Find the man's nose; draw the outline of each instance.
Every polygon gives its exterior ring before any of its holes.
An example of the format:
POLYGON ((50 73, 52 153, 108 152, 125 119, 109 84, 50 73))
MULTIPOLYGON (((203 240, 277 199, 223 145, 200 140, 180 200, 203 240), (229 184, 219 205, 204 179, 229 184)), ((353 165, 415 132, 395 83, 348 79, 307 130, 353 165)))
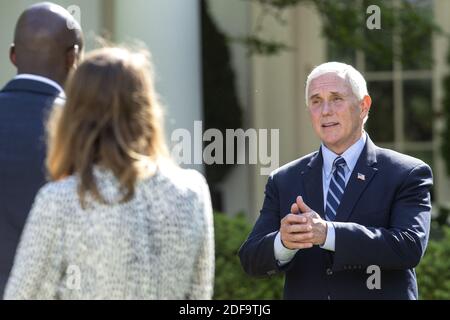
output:
POLYGON ((324 101, 322 107, 322 114, 330 114, 332 112, 332 108, 330 103, 326 101, 324 101))

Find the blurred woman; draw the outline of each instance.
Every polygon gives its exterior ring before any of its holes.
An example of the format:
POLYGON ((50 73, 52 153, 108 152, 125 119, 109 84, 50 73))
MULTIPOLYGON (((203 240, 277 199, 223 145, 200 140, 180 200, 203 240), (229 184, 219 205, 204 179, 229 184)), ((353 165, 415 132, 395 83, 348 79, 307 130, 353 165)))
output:
POLYGON ((65 107, 55 107, 50 117, 47 167, 52 181, 42 188, 37 195, 20 243, 5 294, 5 299, 208 299, 212 297, 214 267, 214 250, 212 212, 209 191, 204 179, 197 171, 180 169, 169 161, 162 128, 162 113, 154 88, 150 61, 146 52, 134 53, 122 48, 104 48, 92 52, 69 79, 67 86, 67 99, 65 107))

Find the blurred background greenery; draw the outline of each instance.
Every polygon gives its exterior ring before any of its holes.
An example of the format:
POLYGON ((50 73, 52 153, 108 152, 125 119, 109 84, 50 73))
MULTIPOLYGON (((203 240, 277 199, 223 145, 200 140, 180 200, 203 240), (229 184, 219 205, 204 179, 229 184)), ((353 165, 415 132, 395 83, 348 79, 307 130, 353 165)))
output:
POLYGON ((245 240, 251 230, 252 226, 248 221, 244 214, 238 214, 234 218, 221 213, 215 213, 214 217, 216 249, 216 271, 215 280, 214 299, 219 300, 235 299, 239 300, 272 299, 281 299, 283 293, 284 277, 280 275, 264 278, 252 278, 245 274, 240 264, 237 252, 241 245, 245 240))
POLYGON ((418 279, 419 295, 419 299, 441 299, 450 300, 450 227, 447 225, 440 225, 435 221, 432 226, 430 240, 425 255, 416 270, 418 279))

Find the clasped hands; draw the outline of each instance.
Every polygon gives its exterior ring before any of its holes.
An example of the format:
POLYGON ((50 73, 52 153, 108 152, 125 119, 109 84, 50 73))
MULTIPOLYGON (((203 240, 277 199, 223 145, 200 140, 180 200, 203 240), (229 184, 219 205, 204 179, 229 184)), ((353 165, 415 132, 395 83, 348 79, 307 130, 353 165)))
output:
POLYGON ((302 197, 298 196, 295 203, 291 205, 291 213, 286 215, 281 221, 280 234, 281 240, 284 246, 289 249, 303 249, 310 248, 314 245, 323 245, 325 242, 327 234, 327 224, 319 215, 305 204, 302 197))

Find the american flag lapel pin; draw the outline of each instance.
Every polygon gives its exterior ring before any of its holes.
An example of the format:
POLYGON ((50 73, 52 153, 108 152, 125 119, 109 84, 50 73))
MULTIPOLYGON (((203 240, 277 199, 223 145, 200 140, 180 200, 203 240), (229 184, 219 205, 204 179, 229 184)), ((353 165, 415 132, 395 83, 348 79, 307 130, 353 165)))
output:
POLYGON ((360 173, 357 174, 357 179, 364 181, 365 181, 365 175, 360 173))

